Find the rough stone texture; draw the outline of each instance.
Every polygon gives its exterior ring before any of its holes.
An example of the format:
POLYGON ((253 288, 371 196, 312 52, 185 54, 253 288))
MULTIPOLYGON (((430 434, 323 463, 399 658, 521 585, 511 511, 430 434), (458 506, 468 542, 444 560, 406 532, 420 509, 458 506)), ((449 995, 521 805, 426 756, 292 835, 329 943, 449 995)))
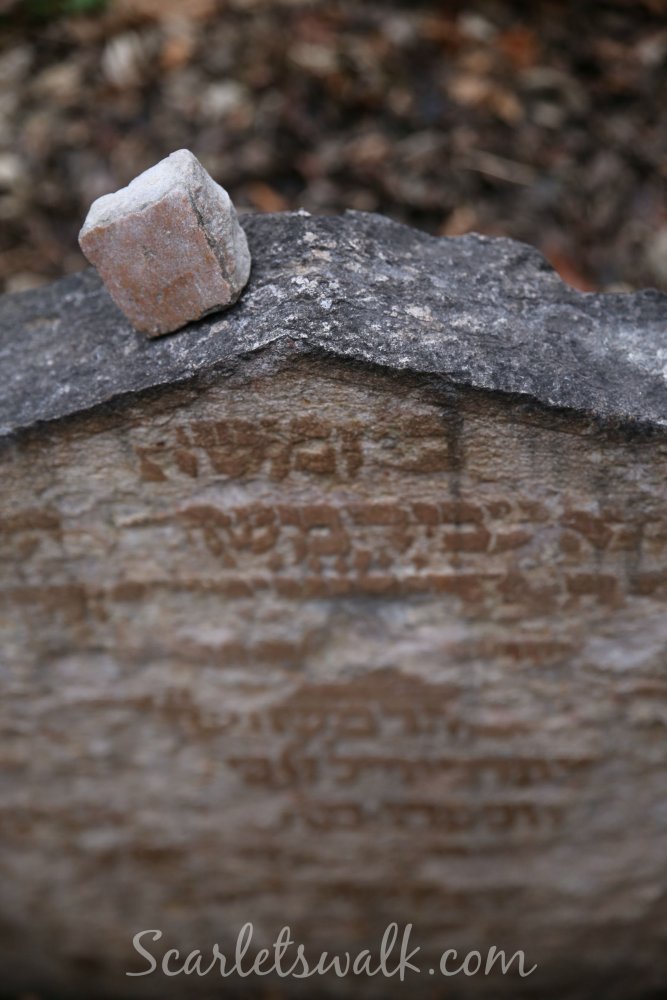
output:
POLYGON ((513 393, 549 406, 573 409, 603 417, 664 425, 667 420, 667 389, 664 376, 667 346, 666 296, 650 290, 636 294, 600 295, 579 293, 563 284, 536 250, 513 241, 473 236, 440 240, 377 216, 354 212, 340 217, 312 217, 298 214, 246 217, 243 222, 254 258, 253 279, 235 310, 197 323, 175 337, 148 343, 117 313, 93 271, 66 278, 43 290, 5 297, 0 310, 0 365, 8 374, 0 404, 0 432, 78 411, 128 392, 175 382, 279 340, 400 369, 443 375, 449 383, 513 393))
POLYGON ((372 217, 325 219, 289 216, 245 220, 257 267, 239 309, 169 341, 144 342, 122 321, 91 273, 0 303, 7 394, 2 421, 8 433, 0 451, 0 641, 3 651, 0 708, 0 961, 3 989, 66 997, 305 996, 622 1000, 659 997, 667 979, 667 509, 667 417, 659 367, 665 331, 665 298, 652 294, 605 298, 572 294, 527 247, 476 238, 440 242, 372 217), (229 947, 244 921, 254 921, 258 945, 268 945, 286 922, 311 953, 373 947, 390 921, 411 922, 424 971, 447 949, 522 948, 539 970, 529 978, 419 976, 408 980, 234 981, 124 977, 134 965, 130 936, 139 928, 162 928, 164 948, 229 947), (117 369, 107 363, 111 332, 118 343, 117 369))
POLYGON ((82 250, 99 271, 114 301, 138 330, 157 336, 171 332, 209 313, 227 308, 237 300, 247 282, 250 270, 250 257, 245 236, 228 193, 213 181, 193 154, 186 150, 179 150, 140 175, 127 187, 98 199, 91 207, 79 237, 82 250))

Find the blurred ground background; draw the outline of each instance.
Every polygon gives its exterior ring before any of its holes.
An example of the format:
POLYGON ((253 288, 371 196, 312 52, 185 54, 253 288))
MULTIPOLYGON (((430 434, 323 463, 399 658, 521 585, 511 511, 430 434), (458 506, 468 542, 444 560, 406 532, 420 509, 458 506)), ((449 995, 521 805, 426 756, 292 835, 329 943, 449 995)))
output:
POLYGON ((434 233, 456 235, 471 230, 512 236, 537 245, 572 284, 584 289, 623 289, 650 284, 667 289, 667 4, 661 0, 597 2, 483 0, 479 2, 239 0, 0 0, 0 290, 19 291, 85 266, 75 239, 92 199, 117 188, 173 150, 187 145, 230 192, 239 209, 268 212, 303 206, 313 212, 339 212, 348 207, 381 212, 434 233))

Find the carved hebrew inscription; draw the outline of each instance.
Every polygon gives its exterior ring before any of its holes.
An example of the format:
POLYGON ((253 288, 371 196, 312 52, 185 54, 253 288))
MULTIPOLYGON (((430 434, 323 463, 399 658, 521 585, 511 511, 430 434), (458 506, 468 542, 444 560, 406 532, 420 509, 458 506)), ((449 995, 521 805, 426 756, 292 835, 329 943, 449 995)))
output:
MULTIPOLYGON (((667 644, 667 520, 664 502, 666 442, 635 440, 570 421, 557 423, 502 401, 465 394, 453 400, 440 386, 309 360, 295 369, 254 372, 46 428, 4 448, 0 541, 1 633, 5 687, 0 711, 5 858, 17 861, 38 829, 66 868, 71 906, 64 911, 49 876, 38 864, 26 868, 12 898, 39 898, 44 924, 77 941, 89 877, 105 887, 107 931, 129 905, 138 926, 154 926, 156 911, 175 934, 187 932, 188 912, 176 900, 190 898, 203 927, 254 919, 291 925, 302 941, 316 933, 307 915, 316 907, 333 934, 329 947, 380 932, 388 920, 419 921, 426 946, 438 950, 444 920, 455 939, 479 947, 507 939, 507 906, 512 902, 511 944, 529 935, 544 962, 577 937, 595 943, 605 927, 568 903, 572 884, 586 885, 590 903, 618 914, 667 876, 659 806, 667 758, 664 650, 667 644), (640 845, 627 838, 628 807, 645 815, 640 845), (397 857, 411 861, 397 874, 397 857)), ((635 926, 643 942, 665 926, 657 916, 635 926)), ((117 934, 113 961, 125 961, 123 934, 117 934)), ((103 929, 89 932, 90 949, 102 948, 103 929)), ((5 923, 14 912, 0 900, 5 923)))

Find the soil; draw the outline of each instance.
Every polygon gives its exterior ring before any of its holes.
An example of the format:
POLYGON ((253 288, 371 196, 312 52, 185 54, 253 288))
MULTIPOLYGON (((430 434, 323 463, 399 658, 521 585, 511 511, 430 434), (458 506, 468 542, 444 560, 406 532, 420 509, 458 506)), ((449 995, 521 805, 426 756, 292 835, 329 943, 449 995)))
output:
POLYGON ((229 191, 240 210, 273 211, 300 207, 322 214, 353 208, 381 212, 436 234, 458 235, 469 230, 511 236, 539 246, 567 281, 580 288, 621 290, 646 285, 667 288, 667 5, 660 0, 637 2, 407 2, 212 0, 117 0, 105 6, 88 0, 86 14, 64 15, 43 0, 41 5, 0 1, 0 288, 10 291, 31 287, 85 266, 76 237, 92 199, 117 188, 173 150, 188 146, 229 191))

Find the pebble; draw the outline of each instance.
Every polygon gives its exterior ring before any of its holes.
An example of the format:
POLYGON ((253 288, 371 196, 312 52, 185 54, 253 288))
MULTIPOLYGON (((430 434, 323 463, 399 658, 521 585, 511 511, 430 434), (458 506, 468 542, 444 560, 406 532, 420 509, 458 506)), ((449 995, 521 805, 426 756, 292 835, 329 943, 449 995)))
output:
POLYGON ((79 236, 79 244, 87 259, 97 268, 110 295, 135 328, 153 337, 169 333, 212 312, 225 309, 237 301, 249 277, 251 260, 246 238, 229 195, 208 174, 190 150, 181 149, 138 176, 126 187, 97 199, 91 207, 79 236))

